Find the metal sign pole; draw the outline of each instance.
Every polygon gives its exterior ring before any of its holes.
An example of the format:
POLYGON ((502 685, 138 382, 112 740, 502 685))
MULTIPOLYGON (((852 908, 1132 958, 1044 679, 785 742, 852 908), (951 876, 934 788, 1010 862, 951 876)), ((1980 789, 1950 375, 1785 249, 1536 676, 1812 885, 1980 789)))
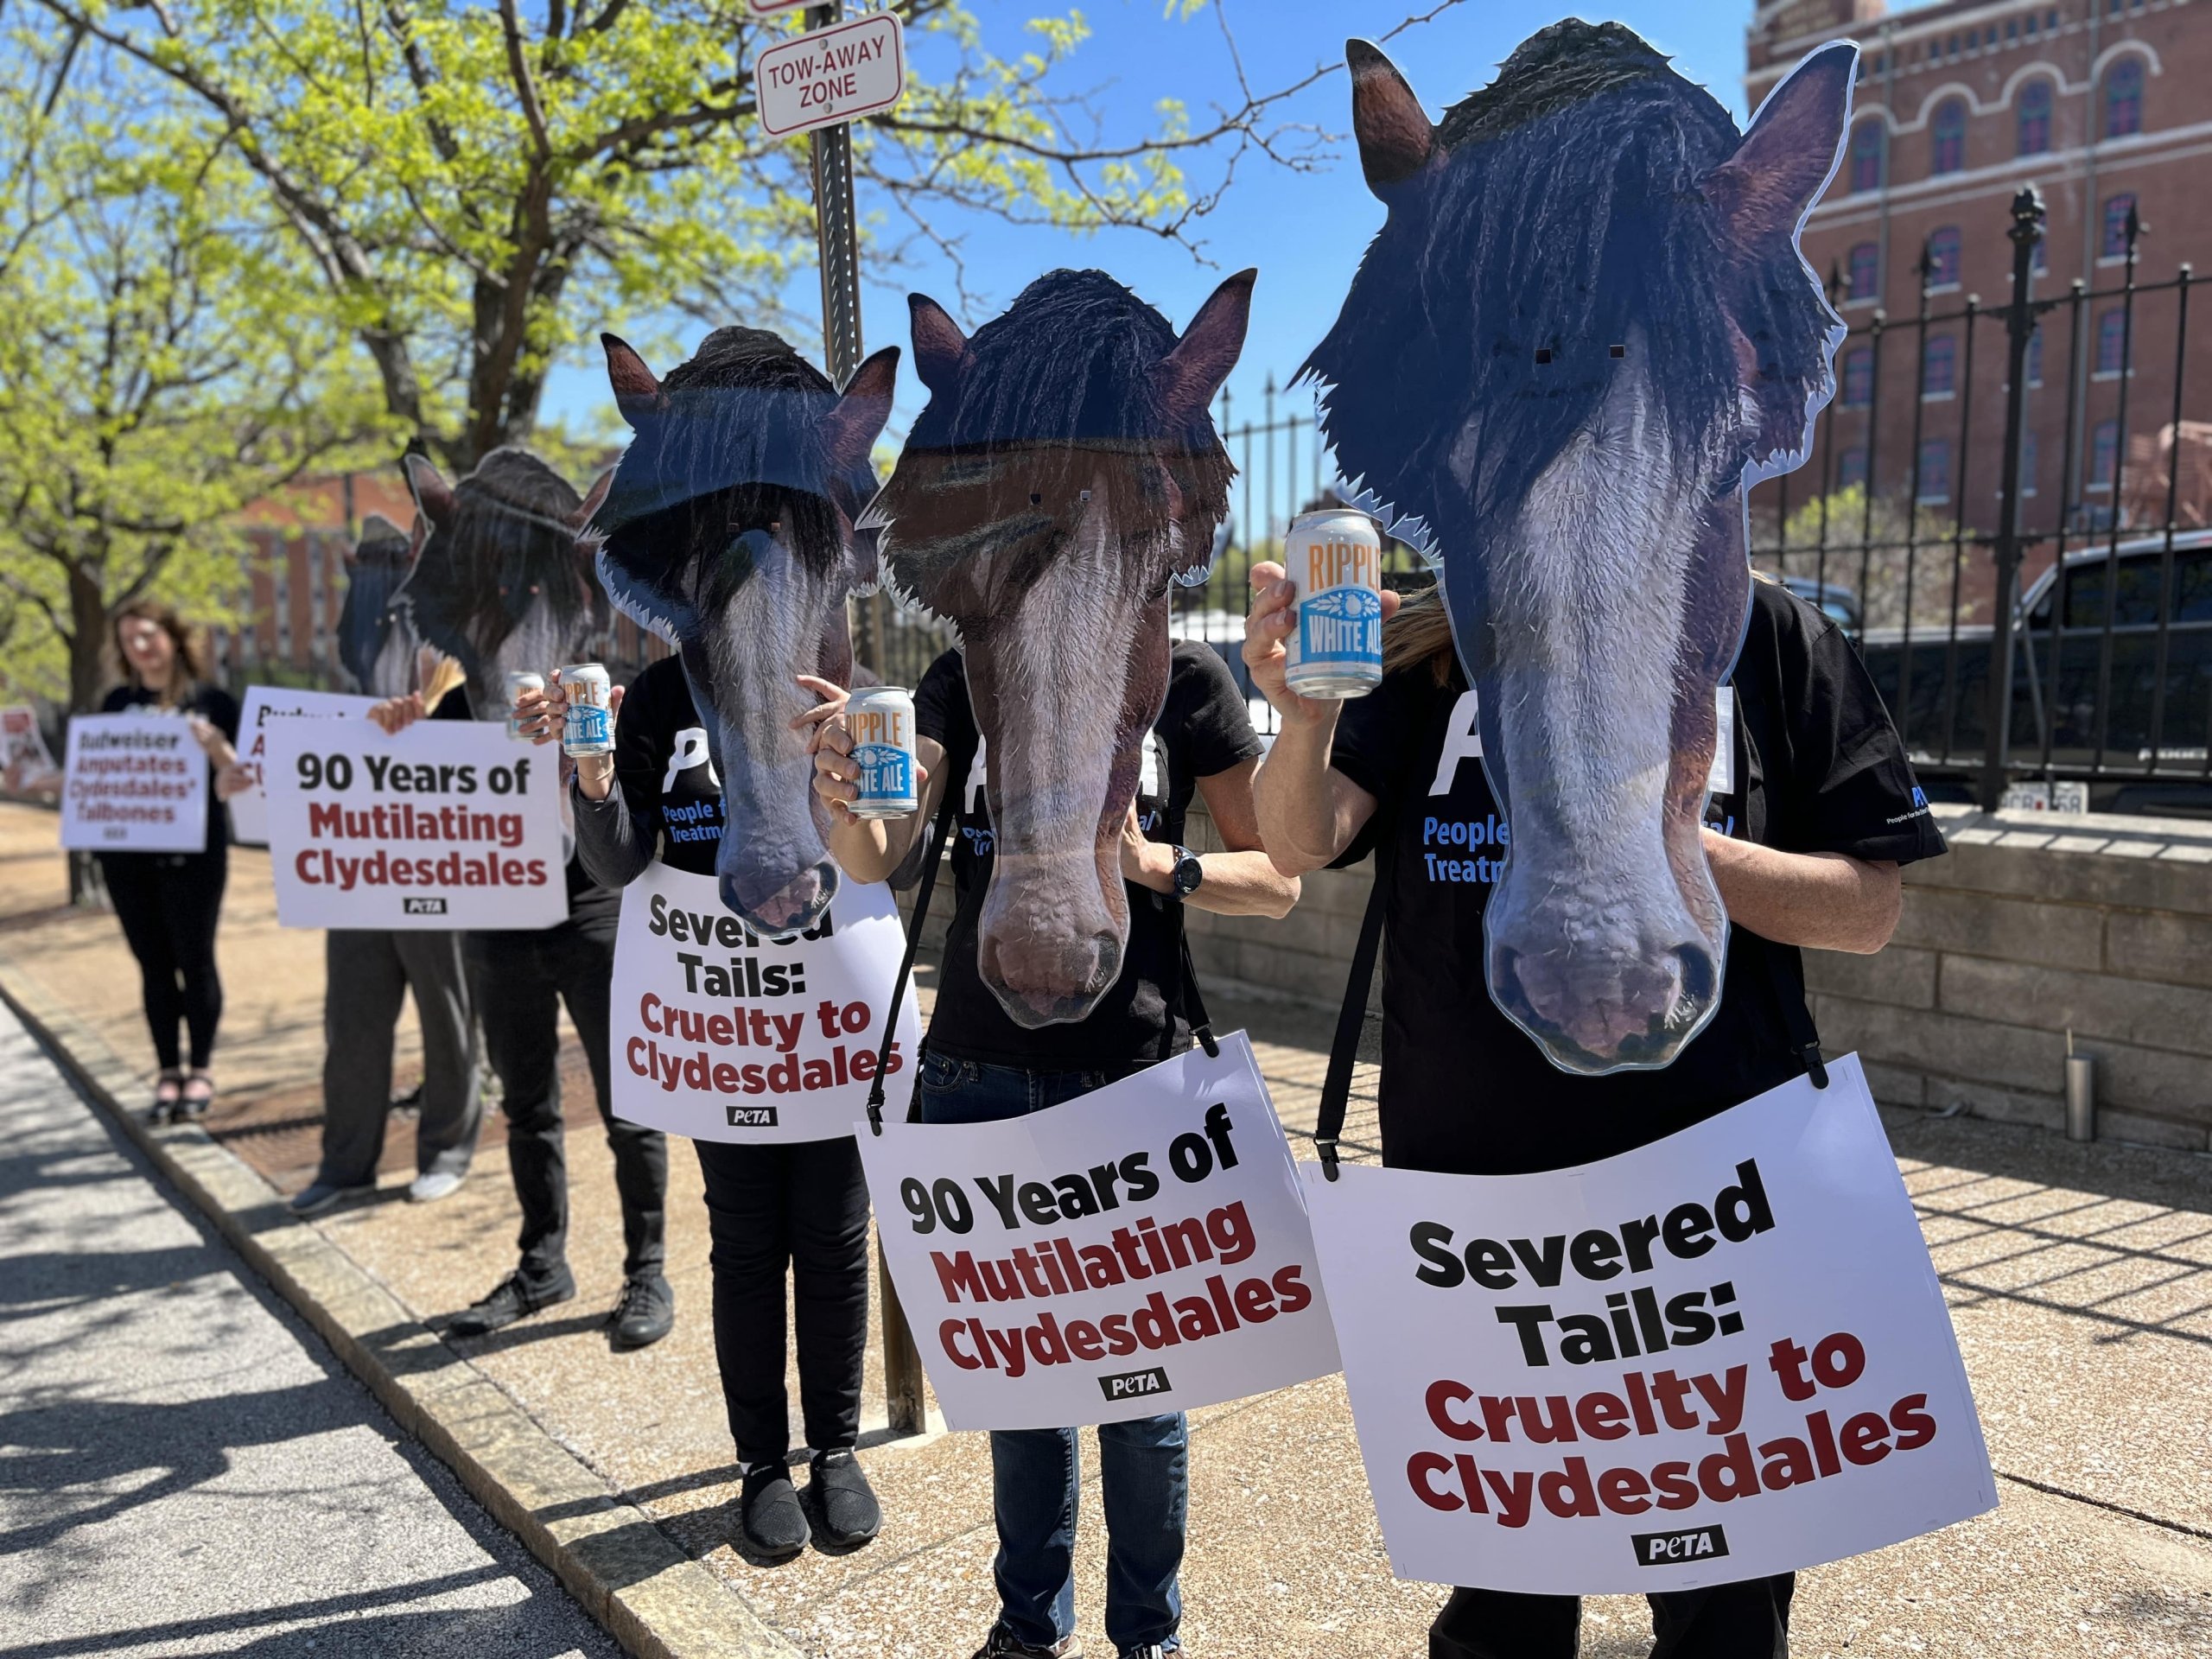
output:
MULTIPOLYGON (((850 127, 842 122, 815 130, 810 135, 824 343, 830 377, 841 389, 860 365, 863 353, 850 127)), ((922 1369, 912 1334, 879 1244, 878 1258, 887 1420, 893 1434, 919 1434, 926 1428, 922 1369)), ((855 639, 855 659, 874 665, 874 643, 868 610, 862 607, 855 639)), ((841 20, 842 0, 809 7, 805 22, 810 31, 828 28, 841 20)))

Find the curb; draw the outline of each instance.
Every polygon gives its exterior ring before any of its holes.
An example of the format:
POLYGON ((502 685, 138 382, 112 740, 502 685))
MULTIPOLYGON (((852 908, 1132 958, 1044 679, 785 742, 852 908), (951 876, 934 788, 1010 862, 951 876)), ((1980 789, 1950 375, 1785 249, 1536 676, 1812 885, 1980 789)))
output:
POLYGON ((554 1573, 588 1614, 637 1659, 802 1659, 802 1650, 760 1618, 741 1598, 660 1529, 654 1519, 565 1448, 493 1382, 448 1347, 387 1289, 313 1226, 295 1221, 270 1183, 194 1126, 155 1131, 120 1102, 143 1086, 143 1076, 0 952, 0 997, 111 1120, 324 1340, 400 1426, 453 1470, 473 1496, 554 1573))

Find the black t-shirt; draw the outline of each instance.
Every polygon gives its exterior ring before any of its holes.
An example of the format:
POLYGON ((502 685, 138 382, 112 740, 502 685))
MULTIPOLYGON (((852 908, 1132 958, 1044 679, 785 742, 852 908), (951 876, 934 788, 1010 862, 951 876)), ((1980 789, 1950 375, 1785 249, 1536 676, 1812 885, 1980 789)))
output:
MULTIPOLYGON (((1719 1006, 1706 1027, 1665 1069, 1581 1077, 1560 1071, 1493 1003, 1484 976, 1484 913, 1499 857, 1498 810, 1473 741, 1475 700, 1457 671, 1443 687, 1425 665, 1389 674, 1375 694, 1346 705, 1336 733, 1332 765, 1382 804, 1339 863, 1357 861, 1389 833, 1380 1121, 1387 1164, 1463 1174, 1524 1173, 1594 1160, 1654 1141, 1800 1074, 1783 999, 1803 1003, 1800 952, 1731 925, 1719 1006)), ((1827 618, 1774 584, 1757 581, 1746 639, 1732 677, 1736 734, 1729 789, 1714 792, 1706 822, 1725 833, 1794 853, 1840 852, 1871 861, 1913 861, 1946 850, 1887 714, 1854 651, 1827 618)))
MULTIPOLYGON (((604 922, 620 913, 620 893, 599 886, 591 878, 576 850, 572 827, 564 823, 563 835, 570 843, 565 876, 570 920, 604 922)), ((465 686, 455 686, 430 713, 429 718, 445 721, 474 719, 465 686)), ((567 785, 563 781, 562 793, 565 809, 567 785)))
MULTIPOLYGON (((209 684, 196 684, 181 708, 182 712, 206 717, 235 745, 239 729, 240 709, 237 702, 226 690, 209 684)), ((212 771, 207 792, 207 827, 205 853, 224 852, 229 843, 229 820, 225 804, 217 798, 212 771)), ((132 709, 157 707, 160 700, 154 691, 133 683, 111 690, 101 704, 101 713, 120 713, 132 709)), ((103 856, 192 856, 188 855, 125 854, 103 856)))
POLYGON ((713 877, 725 822, 722 790, 709 760, 707 738, 679 659, 671 656, 647 665, 626 689, 616 733, 615 766, 621 794, 641 844, 673 868, 713 877))
MULTIPOLYGON (((1151 1064, 1188 1048, 1192 1038, 1185 1006, 1180 903, 1135 884, 1125 883, 1131 916, 1121 976, 1085 1020, 1030 1029, 1012 1021, 977 971, 978 927, 993 863, 994 835, 984 785, 984 745, 969 703, 962 656, 953 650, 934 662, 915 692, 917 734, 944 747, 950 780, 962 791, 952 865, 956 896, 938 995, 926 1039, 930 1051, 953 1058, 1038 1070, 1106 1070, 1151 1064)), ((1204 643, 1174 641, 1164 707, 1147 742, 1135 805, 1147 838, 1179 845, 1198 779, 1225 772, 1261 753, 1245 702, 1221 657, 1204 643)))

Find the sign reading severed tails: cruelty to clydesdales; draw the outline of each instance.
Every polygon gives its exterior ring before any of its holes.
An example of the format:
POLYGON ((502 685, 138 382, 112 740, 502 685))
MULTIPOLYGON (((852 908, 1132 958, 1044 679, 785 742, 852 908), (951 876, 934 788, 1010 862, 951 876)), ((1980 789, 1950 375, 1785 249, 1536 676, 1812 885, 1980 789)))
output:
POLYGON ((880 11, 789 38, 763 50, 755 60, 753 79, 762 129, 771 137, 782 137, 850 121, 895 107, 903 95, 906 75, 902 23, 897 13, 880 11))
POLYGON ((856 1130, 888 1265, 948 1425, 957 1429, 1045 1427, 1117 1421, 1214 1404, 1331 1374, 1339 1367, 1311 1233, 1287 1143, 1242 1033, 1222 1038, 1217 1058, 1195 1050, 1057 1107, 1010 1120, 961 1125, 886 1122, 879 1137, 864 1122, 856 1130))
POLYGON ((1803 1077, 1647 1147, 1592 1164, 1543 1173, 1483 1178, 1347 1165, 1332 1183, 1313 1165, 1300 1167, 1332 1299, 1361 1446, 1395 1572, 1402 1578, 1537 1593, 1578 1594, 1685 1589, 1776 1574, 1904 1541, 1994 1508, 1993 1477, 1939 1284, 1855 1056, 1828 1063, 1825 1090, 1803 1077))

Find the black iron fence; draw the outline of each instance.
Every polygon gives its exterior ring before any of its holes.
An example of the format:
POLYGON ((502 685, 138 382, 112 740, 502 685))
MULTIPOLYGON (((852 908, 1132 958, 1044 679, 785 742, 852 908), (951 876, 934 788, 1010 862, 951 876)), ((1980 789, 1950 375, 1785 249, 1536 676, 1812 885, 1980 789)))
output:
POLYGON ((2122 810, 2212 810, 2212 429, 2188 416, 2208 395, 2191 384, 2191 267, 2162 282, 2140 279, 2143 226, 2131 207, 2101 248, 2112 280, 2038 296, 2044 205, 2031 187, 2012 204, 2010 295, 2001 306, 1948 297, 1957 288, 1957 247, 1923 249, 1916 314, 1896 320, 1878 309, 1852 327, 1838 355, 1838 397, 1820 419, 1808 465, 1754 493, 1753 556, 1849 628, 1924 778, 1993 805, 2020 782, 2087 785, 2094 804, 2122 810))

